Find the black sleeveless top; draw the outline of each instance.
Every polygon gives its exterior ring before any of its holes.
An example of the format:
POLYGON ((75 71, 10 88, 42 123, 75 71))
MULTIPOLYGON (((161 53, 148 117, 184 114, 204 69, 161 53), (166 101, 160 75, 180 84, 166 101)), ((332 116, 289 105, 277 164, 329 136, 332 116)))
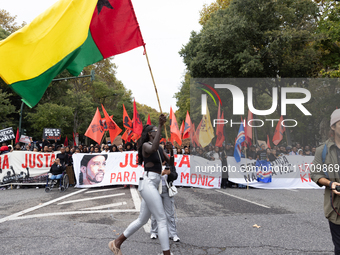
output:
POLYGON ((163 150, 161 146, 160 145, 158 149, 159 153, 156 151, 150 155, 150 156, 146 158, 147 157, 142 158, 144 159, 144 167, 145 171, 152 171, 160 173, 162 172, 162 168, 161 161, 163 162, 164 162, 165 158, 164 160, 163 150), (152 167, 146 167, 146 165, 148 162, 151 162, 155 165, 152 167), (160 153, 161 159, 161 160, 160 160, 159 156, 160 153))

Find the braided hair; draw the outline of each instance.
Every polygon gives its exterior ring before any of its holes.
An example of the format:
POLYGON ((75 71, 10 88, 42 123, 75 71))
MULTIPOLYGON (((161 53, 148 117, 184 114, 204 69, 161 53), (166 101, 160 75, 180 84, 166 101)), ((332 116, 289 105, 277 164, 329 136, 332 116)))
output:
POLYGON ((144 125, 143 128, 142 134, 141 138, 139 142, 138 153, 138 165, 142 165, 142 164, 144 160, 142 152, 142 148, 144 143, 147 142, 151 141, 150 140, 148 132, 149 132, 155 127, 152 125, 144 125))

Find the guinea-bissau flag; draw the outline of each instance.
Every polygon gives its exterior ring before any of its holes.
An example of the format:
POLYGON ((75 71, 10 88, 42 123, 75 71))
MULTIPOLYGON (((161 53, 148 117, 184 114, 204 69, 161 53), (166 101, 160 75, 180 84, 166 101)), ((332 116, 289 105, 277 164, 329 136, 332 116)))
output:
POLYGON ((36 17, 32 22, 11 35, 0 43, 0 77, 19 95, 28 106, 33 107, 38 103, 52 79, 66 69, 73 75, 78 76, 84 67, 114 55, 128 51, 144 44, 138 23, 130 0, 60 0, 43 13, 36 17))

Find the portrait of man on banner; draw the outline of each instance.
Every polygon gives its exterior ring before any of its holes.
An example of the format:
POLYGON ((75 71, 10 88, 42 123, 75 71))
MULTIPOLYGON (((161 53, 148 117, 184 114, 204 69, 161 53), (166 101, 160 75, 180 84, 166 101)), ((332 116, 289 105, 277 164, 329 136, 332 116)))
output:
POLYGON ((108 155, 106 154, 101 154, 99 155, 84 155, 80 163, 79 184, 82 185, 94 185, 103 181, 105 173, 106 162, 108 155))

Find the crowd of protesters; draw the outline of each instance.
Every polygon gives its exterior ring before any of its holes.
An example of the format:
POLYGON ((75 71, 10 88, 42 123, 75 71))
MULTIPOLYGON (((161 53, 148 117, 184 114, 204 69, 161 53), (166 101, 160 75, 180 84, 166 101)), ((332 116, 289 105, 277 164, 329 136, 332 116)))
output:
MULTIPOLYGON (((56 151, 65 151, 66 155, 71 155, 74 153, 107 153, 129 151, 137 151, 137 143, 129 142, 119 145, 103 144, 99 145, 99 144, 87 146, 81 144, 78 146, 67 146, 61 145, 56 141, 53 143, 47 140, 41 139, 43 140, 35 143, 32 140, 30 144, 22 145, 18 143, 13 147, 3 142, 0 148, 0 154, 4 154, 16 150, 49 153, 56 151)), ((273 146, 273 148, 268 148, 263 144, 259 146, 252 145, 250 148, 242 147, 241 154, 241 158, 257 159, 259 154, 263 157, 265 151, 266 156, 270 161, 274 161, 277 157, 285 155, 291 155, 314 156, 315 154, 316 147, 312 147, 308 145, 303 147, 298 143, 293 146, 273 146)), ((174 147, 174 154, 190 154, 200 156, 209 160, 217 160, 218 158, 223 161, 228 156, 234 156, 234 145, 227 143, 222 147, 218 147, 211 145, 204 147, 206 148, 198 147, 191 148, 187 146, 182 147, 174 147)), ((71 164, 72 156, 70 159, 66 159, 65 163, 71 164)), ((160 146, 165 145, 162 142, 160 146)))
MULTIPOLYGON (((273 148, 268 148, 263 144, 259 146, 252 145, 250 148, 242 147, 241 152, 241 158, 256 159, 260 157, 260 160, 264 160, 268 158, 270 162, 277 159, 277 157, 285 155, 287 156, 290 155, 313 156, 315 155, 316 147, 311 147, 307 145, 303 147, 298 143, 296 145, 287 147, 283 146, 273 146, 273 148)), ((191 150, 191 154, 203 157, 209 160, 216 160, 218 157, 221 161, 228 156, 234 156, 234 146, 228 142, 224 147, 218 147, 210 145, 204 148, 200 147, 196 147, 191 150)))

